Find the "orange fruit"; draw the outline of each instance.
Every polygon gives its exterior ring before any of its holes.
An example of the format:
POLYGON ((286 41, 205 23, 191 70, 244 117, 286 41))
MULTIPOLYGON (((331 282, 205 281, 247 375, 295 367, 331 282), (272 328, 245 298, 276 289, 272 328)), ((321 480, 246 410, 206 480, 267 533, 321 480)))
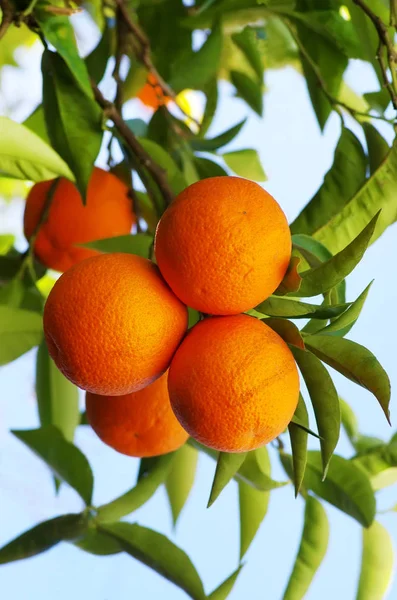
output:
POLYGON ((170 97, 164 95, 161 87, 159 86, 155 77, 153 74, 148 74, 147 81, 139 92, 137 96, 141 101, 145 105, 156 110, 161 106, 167 105, 171 101, 170 97))
POLYGON ((84 390, 103 395, 119 396, 137 391, 151 383, 165 372, 187 328, 187 309, 174 295, 162 278, 157 267, 150 261, 135 255, 117 253, 95 256, 77 264, 60 277, 49 294, 44 311, 44 331, 49 351, 57 366, 68 379, 84 390))
POLYGON ((214 177, 197 182, 182 191, 162 216, 157 228, 155 243, 156 260, 162 274, 176 295, 187 305, 204 313, 221 315, 238 314, 254 307, 274 292, 282 280, 289 264, 291 252, 291 237, 286 217, 274 198, 254 182, 236 177, 214 177))
POLYGON ((88 421, 95 432, 102 441, 117 451, 130 456, 141 457, 147 457, 160 455, 176 450, 186 442, 188 435, 178 422, 171 408, 167 386, 168 371, 153 383, 140 391, 122 396, 112 397, 86 393, 86 412, 88 421))
MULTIPOLYGON (((77 244, 130 233, 134 218, 131 201, 128 195, 128 187, 111 173, 98 168, 94 168, 88 187, 86 206, 84 206, 80 194, 74 184, 65 178, 61 178, 54 192, 47 219, 41 225, 34 246, 35 254, 44 265, 58 271, 64 271, 85 258, 99 254, 94 250, 78 247, 77 244)), ((48 193, 54 180, 35 184, 28 195, 24 215, 24 233, 28 241, 35 232, 45 205, 48 193)))
POLYGON ((271 441, 282 433, 292 418, 297 405, 299 393, 299 376, 292 353, 282 338, 263 322, 247 315, 230 316, 207 318, 195 325, 179 347, 171 363, 168 383, 171 405, 180 423, 192 437, 210 448, 226 452, 242 452, 255 449, 271 441))

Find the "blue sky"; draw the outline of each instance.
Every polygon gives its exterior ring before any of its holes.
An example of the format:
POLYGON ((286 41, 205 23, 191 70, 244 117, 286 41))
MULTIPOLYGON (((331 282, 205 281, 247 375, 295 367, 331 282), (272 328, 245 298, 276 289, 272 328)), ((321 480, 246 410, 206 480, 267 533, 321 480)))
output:
MULTIPOLYGON (((340 128, 340 118, 332 115, 322 136, 310 106, 303 79, 290 68, 283 71, 266 73, 265 115, 263 121, 252 114, 242 133, 227 149, 257 148, 269 179, 265 186, 277 199, 291 221, 315 192, 331 163, 340 128)), ((54 495, 51 477, 40 461, 8 433, 8 429, 31 428, 38 425, 34 393, 34 351, 0 370, 1 387, 3 398, 0 404, 0 545, 38 522, 63 513, 82 509, 78 496, 64 484, 58 497, 54 495)), ((66 600, 75 599, 118 600, 133 598, 182 600, 186 595, 146 567, 127 556, 93 557, 67 544, 62 544, 41 556, 1 567, 0 584, 4 597, 16 600, 66 600)), ((133 522, 138 522, 168 535, 190 555, 209 592, 236 568, 238 559, 239 533, 236 484, 230 484, 212 508, 206 509, 215 463, 206 457, 201 457, 194 489, 174 533, 164 490, 160 489, 148 503, 129 518, 133 522)), ((294 499, 292 486, 272 492, 269 511, 246 557, 246 565, 231 595, 231 600, 278 600, 281 596, 299 544, 303 512, 303 501, 294 499)), ((397 284, 391 269, 391 257, 396 255, 396 226, 390 228, 368 251, 362 262, 348 280, 348 299, 355 299, 371 280, 375 279, 362 315, 350 335, 352 339, 369 347, 387 370, 396 389, 394 310, 397 302, 397 284)), ((332 526, 328 553, 307 596, 307 600, 354 599, 359 572, 361 529, 353 520, 330 506, 325 505, 332 526)), ((95 476, 95 504, 108 501, 134 484, 138 461, 119 455, 102 444, 87 427, 81 427, 77 435, 77 443, 91 462, 95 476)), ((339 393, 349 402, 358 415, 362 432, 388 439, 394 429, 389 428, 375 399, 367 392, 333 373, 339 393)), ((220 110, 211 131, 218 134, 247 115, 247 108, 240 100, 231 98, 231 88, 224 83, 220 110)), ((369 68, 357 62, 349 69, 349 80, 359 91, 371 91, 376 85, 369 68)), ((13 208, 0 207, 3 216, 1 228, 21 227, 22 202, 16 202, 13 208)), ((378 495, 378 508, 383 509, 397 502, 397 485, 378 495)), ((392 533, 395 546, 397 539, 397 512, 378 518, 392 533)), ((19 117, 38 99, 40 85, 33 87, 30 99, 16 109, 19 117)), ((343 434, 338 447, 338 453, 349 456, 353 451, 343 434)), ((271 449, 274 478, 285 478, 271 449)), ((137 116, 138 104, 132 101, 127 117, 137 116)), ((20 84, 10 72, 7 79, 17 89, 20 84)), ((397 599, 397 581, 388 596, 397 599)), ((358 135, 359 129, 348 119, 348 123, 358 135)))

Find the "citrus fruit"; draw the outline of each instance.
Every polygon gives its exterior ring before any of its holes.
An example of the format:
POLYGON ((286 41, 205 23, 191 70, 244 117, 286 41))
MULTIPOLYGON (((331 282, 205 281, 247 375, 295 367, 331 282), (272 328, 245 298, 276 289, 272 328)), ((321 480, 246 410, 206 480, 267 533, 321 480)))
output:
POLYGON ((44 311, 44 332, 50 354, 63 374, 80 388, 98 394, 115 396, 127 394, 138 390, 151 383, 165 372, 187 328, 187 309, 172 292, 162 278, 156 266, 150 261, 135 255, 116 253, 96 256, 79 263, 64 273, 55 284, 48 297, 44 311))
POLYGON ((297 405, 299 392, 299 376, 292 353, 282 338, 263 322, 247 315, 207 318, 195 325, 179 347, 171 363, 168 382, 171 405, 180 423, 192 437, 205 445, 218 451, 233 452, 249 451, 268 443, 282 433, 290 421, 297 405))
POLYGON ((178 422, 171 408, 167 386, 168 371, 152 384, 141 390, 130 394, 114 397, 96 395, 86 392, 86 408, 87 420, 95 432, 102 441, 117 451, 130 456, 141 457, 147 457, 161 455, 175 450, 186 442, 188 435, 178 422))
POLYGON ((153 74, 148 74, 147 81, 139 92, 137 96, 141 101, 145 105, 156 110, 161 106, 166 105, 171 101, 170 97, 164 95, 162 88, 158 84, 156 79, 153 74))
MULTIPOLYGON (((89 183, 85 207, 83 204, 81 196, 74 184, 62 177, 56 185, 47 217, 40 226, 34 245, 35 254, 44 265, 58 271, 65 271, 73 265, 88 257, 98 254, 95 250, 79 247, 77 244, 130 233, 134 218, 131 201, 128 195, 128 187, 111 173, 95 167, 89 183)), ((47 196, 55 180, 53 180, 35 184, 28 195, 24 215, 24 233, 28 240, 35 234, 47 201, 47 196)))
POLYGON ((176 295, 189 306, 204 313, 219 315, 238 314, 254 307, 273 293, 282 280, 289 264, 291 252, 291 237, 286 217, 275 199, 257 184, 242 178, 225 176, 206 179, 193 184, 180 193, 161 218, 157 228, 155 243, 156 260, 162 274, 176 295))

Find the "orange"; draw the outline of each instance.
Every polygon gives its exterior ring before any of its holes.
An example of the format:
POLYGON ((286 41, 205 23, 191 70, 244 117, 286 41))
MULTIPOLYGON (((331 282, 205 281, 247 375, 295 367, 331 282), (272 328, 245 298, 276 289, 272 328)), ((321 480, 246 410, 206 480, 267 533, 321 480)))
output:
POLYGON ((161 455, 175 450, 186 442, 188 435, 178 422, 171 408, 167 387, 168 372, 147 387, 134 393, 116 397, 100 396, 86 392, 86 408, 88 421, 95 432, 103 442, 119 452, 130 456, 141 457, 147 457, 161 455))
POLYGON ((168 382, 171 405, 180 423, 192 437, 208 447, 225 452, 241 452, 255 449, 271 441, 282 433, 292 418, 297 405, 299 392, 299 376, 293 356, 286 343, 269 327, 261 321, 247 315, 205 318, 193 328, 179 347, 171 363, 168 382))
POLYGON ((213 177, 193 184, 180 193, 161 218, 156 232, 155 247, 156 260, 162 274, 176 295, 189 306, 204 313, 220 315, 238 314, 254 307, 274 292, 282 280, 289 264, 291 252, 291 236, 285 215, 273 197, 254 182, 239 177, 213 177))
MULTIPOLYGON (((88 188, 86 205, 84 206, 80 194, 74 184, 65 178, 61 178, 55 189, 47 219, 41 224, 34 246, 35 254, 44 265, 58 271, 64 271, 85 258, 98 254, 95 250, 78 247, 77 244, 130 233, 134 218, 127 186, 112 174, 101 169, 94 168, 88 188)), ((47 195, 54 181, 47 181, 35 184, 28 195, 24 215, 24 232, 28 241, 35 232, 45 206, 47 195)))
POLYGON ((187 328, 187 309, 174 295, 162 278, 157 267, 150 261, 134 255, 116 253, 96 256, 85 260, 71 268, 58 279, 50 293, 44 309, 44 331, 49 351, 57 366, 68 379, 84 390, 103 395, 117 396, 137 391, 151 383, 165 372, 187 328))
POLYGON ((146 83, 139 92, 137 96, 143 104, 156 110, 161 106, 167 105, 171 101, 171 97, 165 96, 154 75, 149 73, 146 83))

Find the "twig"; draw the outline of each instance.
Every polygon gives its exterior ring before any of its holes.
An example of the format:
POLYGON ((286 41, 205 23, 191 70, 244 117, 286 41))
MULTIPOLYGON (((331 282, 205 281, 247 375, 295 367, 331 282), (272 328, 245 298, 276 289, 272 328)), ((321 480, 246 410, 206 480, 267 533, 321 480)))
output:
POLYGON ((141 233, 142 231, 140 223, 140 216, 141 218, 139 204, 137 195, 131 181, 131 186, 129 190, 128 194, 132 202, 133 211, 135 215, 136 219, 136 223, 137 233, 141 233))
POLYGON ((2 11, 2 20, 0 26, 0 40, 5 35, 9 27, 13 21, 14 15, 12 6, 9 0, 0 0, 0 7, 2 11))
POLYGON ((174 197, 174 195, 168 183, 166 171, 156 164, 151 157, 142 146, 134 134, 125 122, 114 104, 105 99, 101 92, 94 82, 90 82, 92 87, 96 101, 103 108, 106 115, 114 124, 116 128, 136 158, 141 166, 146 168, 152 177, 162 194, 167 205, 170 204, 174 197))

